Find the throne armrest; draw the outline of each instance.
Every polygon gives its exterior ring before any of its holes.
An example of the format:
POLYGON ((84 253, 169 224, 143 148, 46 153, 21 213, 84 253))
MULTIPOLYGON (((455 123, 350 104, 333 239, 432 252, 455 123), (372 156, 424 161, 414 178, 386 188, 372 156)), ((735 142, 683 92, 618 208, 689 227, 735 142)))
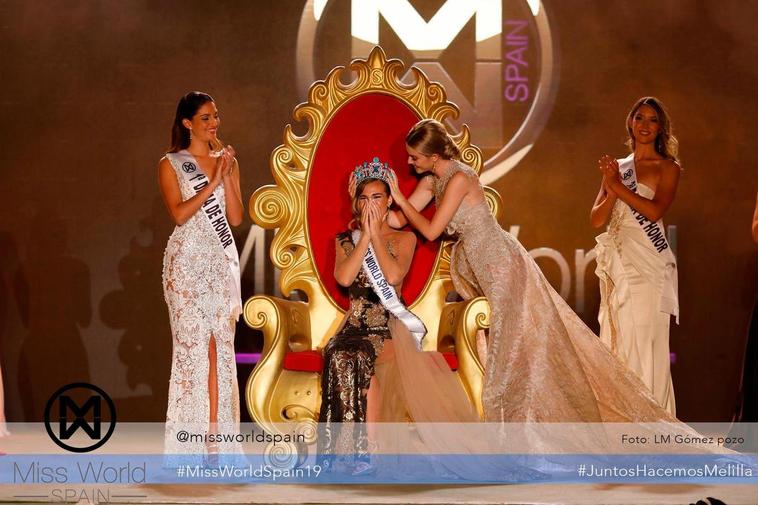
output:
POLYGON ((484 374, 484 367, 478 357, 476 341, 477 331, 489 328, 490 308, 485 297, 478 297, 470 300, 446 304, 441 314, 439 331, 438 350, 442 352, 455 351, 459 362, 458 373, 461 380, 471 401, 476 407, 478 413, 482 419, 484 412, 481 400, 482 387, 484 374))
MULTIPOLYGON (((283 411, 280 395, 275 395, 275 390, 283 375, 287 373, 283 368, 284 357, 289 352, 311 350, 310 319, 307 303, 285 300, 280 298, 265 296, 255 296, 245 303, 243 313, 246 322, 250 327, 263 331, 264 343, 260 359, 247 382, 246 389, 246 401, 252 418, 264 429, 270 432, 277 432, 276 423, 290 421, 283 411)), ((308 410, 312 402, 318 400, 318 391, 314 395, 309 389, 304 388, 307 394, 303 395, 303 405, 292 405, 295 409, 300 408, 308 410)))

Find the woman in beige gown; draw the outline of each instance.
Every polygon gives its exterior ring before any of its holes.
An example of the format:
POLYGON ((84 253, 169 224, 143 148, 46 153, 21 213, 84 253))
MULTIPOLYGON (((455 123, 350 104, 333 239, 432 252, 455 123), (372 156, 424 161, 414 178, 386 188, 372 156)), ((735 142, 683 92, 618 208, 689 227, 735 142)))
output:
POLYGON ((442 124, 433 120, 423 120, 413 127, 405 139, 410 163, 418 172, 431 174, 422 178, 413 194, 407 198, 399 190, 395 176, 390 181, 392 195, 402 212, 392 216, 391 225, 402 226, 406 220, 429 240, 435 240, 446 231, 456 239, 451 256, 451 275, 457 292, 466 299, 481 295, 486 297, 492 308, 482 398, 486 420, 492 422, 676 422, 675 418, 659 405, 639 378, 617 359, 573 311, 549 283, 531 256, 513 236, 501 228, 490 212, 475 170, 455 159, 459 152, 442 124), (419 213, 433 198, 437 209, 430 222, 419 213))

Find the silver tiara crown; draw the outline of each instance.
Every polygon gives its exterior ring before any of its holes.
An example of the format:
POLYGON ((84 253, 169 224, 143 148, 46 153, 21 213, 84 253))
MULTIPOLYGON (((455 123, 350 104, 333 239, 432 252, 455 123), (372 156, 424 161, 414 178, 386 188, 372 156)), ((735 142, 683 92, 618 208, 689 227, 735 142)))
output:
POLYGON ((362 180, 369 179, 379 179, 389 183, 390 171, 389 163, 382 163, 377 156, 370 162, 365 162, 361 165, 356 166, 354 171, 356 183, 360 183, 362 180))

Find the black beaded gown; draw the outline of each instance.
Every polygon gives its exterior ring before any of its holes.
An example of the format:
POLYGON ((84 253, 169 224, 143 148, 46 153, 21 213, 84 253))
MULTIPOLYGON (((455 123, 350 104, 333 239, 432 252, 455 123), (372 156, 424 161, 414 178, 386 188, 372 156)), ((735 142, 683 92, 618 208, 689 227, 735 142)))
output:
MULTIPOLYGON (((354 455, 356 463, 361 460, 368 461, 369 442, 366 430, 367 412, 367 396, 371 380, 375 373, 375 363, 384 346, 385 340, 392 338, 388 324, 390 315, 380 302, 362 268, 353 283, 348 289, 350 304, 341 329, 324 348, 324 370, 322 376, 322 400, 319 419, 323 430, 319 438, 319 452, 323 455, 339 454, 354 455)), ((338 245, 348 254, 355 248, 350 233, 346 231, 337 236, 338 245)), ((391 242, 388 249, 394 255, 391 242)))
MULTIPOLYGON (((373 290, 362 269, 348 290, 350 304, 340 328, 324 348, 324 370, 322 376, 322 400, 319 419, 320 423, 319 451, 322 456, 339 455, 341 461, 351 464, 367 461, 369 453, 376 447, 384 451, 397 442, 394 435, 380 434, 378 429, 368 433, 367 422, 399 424, 413 423, 425 450, 440 452, 448 448, 440 444, 439 436, 430 426, 436 423, 478 423, 480 419, 457 374, 451 370, 440 352, 418 351, 414 338, 405 325, 386 310, 373 290)), ((336 247, 349 255, 354 249, 350 231, 337 235, 336 247)), ((385 245, 392 256, 397 257, 397 245, 390 239, 385 245)))

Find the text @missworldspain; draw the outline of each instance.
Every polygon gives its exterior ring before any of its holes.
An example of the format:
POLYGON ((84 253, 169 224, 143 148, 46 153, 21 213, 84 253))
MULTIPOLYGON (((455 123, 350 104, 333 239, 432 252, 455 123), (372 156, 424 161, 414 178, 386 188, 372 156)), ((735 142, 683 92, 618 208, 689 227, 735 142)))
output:
POLYGON ((231 433, 194 433, 187 430, 180 430, 176 432, 176 440, 181 443, 263 443, 276 445, 282 443, 307 443, 307 438, 304 434, 286 433, 282 434, 278 433, 270 433, 260 430, 251 429, 249 432, 231 433))

